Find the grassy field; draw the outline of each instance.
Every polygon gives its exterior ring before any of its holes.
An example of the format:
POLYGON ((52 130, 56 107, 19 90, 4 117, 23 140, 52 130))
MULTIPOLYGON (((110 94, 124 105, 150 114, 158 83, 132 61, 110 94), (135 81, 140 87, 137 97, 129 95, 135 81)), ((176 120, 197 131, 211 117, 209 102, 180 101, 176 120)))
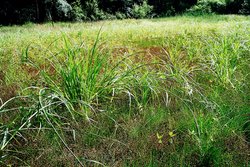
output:
POLYGON ((249 166, 250 114, 250 16, 217 16, 210 16, 196 17, 184 16, 147 20, 123 20, 83 23, 27 24, 22 26, 0 27, 0 166, 149 166, 249 166))

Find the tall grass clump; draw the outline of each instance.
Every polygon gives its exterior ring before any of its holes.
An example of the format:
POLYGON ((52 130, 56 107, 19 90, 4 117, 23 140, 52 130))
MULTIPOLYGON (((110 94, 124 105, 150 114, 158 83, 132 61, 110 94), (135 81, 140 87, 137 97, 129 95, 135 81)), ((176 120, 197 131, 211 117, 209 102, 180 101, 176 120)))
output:
POLYGON ((8 105, 16 99, 11 99, 5 103, 0 108, 0 113, 6 113, 12 110, 26 115, 17 114, 15 120, 16 124, 10 123, 13 118, 9 118, 5 125, 1 127, 1 137, 3 138, 1 151, 7 153, 6 149, 11 147, 11 141, 16 140, 21 140, 18 138, 22 136, 24 130, 35 129, 39 131, 44 128, 50 128, 58 137, 62 143, 77 160, 81 165, 81 160, 71 151, 63 137, 62 133, 65 125, 72 121, 78 124, 77 120, 79 115, 91 122, 93 113, 101 112, 109 109, 113 110, 123 106, 131 111, 137 110, 142 111, 149 104, 158 103, 154 100, 159 99, 158 95, 163 88, 159 88, 159 84, 157 79, 155 79, 154 71, 149 71, 149 67, 147 64, 137 63, 132 60, 134 55, 121 55, 121 57, 111 57, 111 53, 104 47, 98 44, 100 33, 91 48, 82 43, 78 45, 72 42, 70 38, 63 35, 62 39, 64 44, 61 50, 54 52, 46 48, 47 54, 45 58, 36 58, 41 61, 34 61, 30 52, 37 48, 42 49, 39 47, 34 47, 28 46, 24 51, 21 58, 22 62, 28 66, 30 66, 39 73, 40 77, 36 86, 32 86, 27 88, 20 93, 27 96, 17 96, 23 103, 22 105, 27 107, 19 107, 8 109, 8 105))
POLYGON ((102 110, 108 105, 117 99, 124 98, 124 94, 127 98, 128 103, 130 106, 132 100, 138 101, 137 97, 141 96, 142 103, 147 103, 149 90, 153 89, 148 85, 150 82, 147 74, 141 74, 141 69, 144 65, 139 65, 135 64, 130 60, 133 55, 126 55, 123 57, 115 58, 117 57, 111 57, 109 52, 103 48, 98 47, 98 37, 90 49, 89 49, 82 43, 79 47, 70 42, 70 39, 64 36, 65 47, 59 52, 54 55, 48 61, 55 71, 55 74, 52 75, 42 70, 42 76, 44 79, 46 86, 55 94, 69 103, 74 112, 87 117, 90 112, 97 112, 102 110), (138 88, 142 91, 138 96, 136 92, 138 88))

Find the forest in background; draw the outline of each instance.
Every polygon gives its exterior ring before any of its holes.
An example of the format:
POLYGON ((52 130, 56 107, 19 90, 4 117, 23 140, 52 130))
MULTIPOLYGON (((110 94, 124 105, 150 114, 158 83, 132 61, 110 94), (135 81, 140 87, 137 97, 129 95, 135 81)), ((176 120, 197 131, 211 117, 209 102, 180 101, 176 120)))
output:
POLYGON ((215 13, 216 14, 243 14, 247 15, 250 14, 250 0, 28 0, 24 1, 16 0, 1 0, 0 11, 0 25, 5 25, 22 24, 30 22, 40 23, 50 21, 84 21, 103 20, 114 19, 137 18, 147 18, 171 16, 184 13, 192 15, 198 15, 215 13))

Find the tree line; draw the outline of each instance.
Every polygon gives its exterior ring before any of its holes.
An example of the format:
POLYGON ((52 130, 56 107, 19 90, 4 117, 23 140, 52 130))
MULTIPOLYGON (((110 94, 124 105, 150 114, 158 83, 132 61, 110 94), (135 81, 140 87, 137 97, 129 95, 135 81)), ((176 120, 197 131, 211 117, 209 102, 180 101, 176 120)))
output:
POLYGON ((35 22, 39 23, 49 21, 87 21, 96 20, 113 19, 136 18, 141 18, 160 17, 186 13, 188 14, 197 15, 210 13, 229 14, 250 14, 250 0, 27 0, 23 1, 17 0, 1 0, 0 5, 0 25, 21 24, 28 22, 35 22))

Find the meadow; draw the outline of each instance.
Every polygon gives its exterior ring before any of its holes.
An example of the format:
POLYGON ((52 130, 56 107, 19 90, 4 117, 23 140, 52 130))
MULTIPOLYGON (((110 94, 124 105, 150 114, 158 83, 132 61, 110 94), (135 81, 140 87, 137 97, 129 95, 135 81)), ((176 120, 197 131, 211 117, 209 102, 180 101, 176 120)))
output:
POLYGON ((181 16, 155 19, 99 21, 100 22, 28 24, 22 26, 0 27, 0 166, 146 166, 150 167, 167 166, 249 166, 250 114, 250 16, 224 15, 212 15, 210 16, 181 16))

